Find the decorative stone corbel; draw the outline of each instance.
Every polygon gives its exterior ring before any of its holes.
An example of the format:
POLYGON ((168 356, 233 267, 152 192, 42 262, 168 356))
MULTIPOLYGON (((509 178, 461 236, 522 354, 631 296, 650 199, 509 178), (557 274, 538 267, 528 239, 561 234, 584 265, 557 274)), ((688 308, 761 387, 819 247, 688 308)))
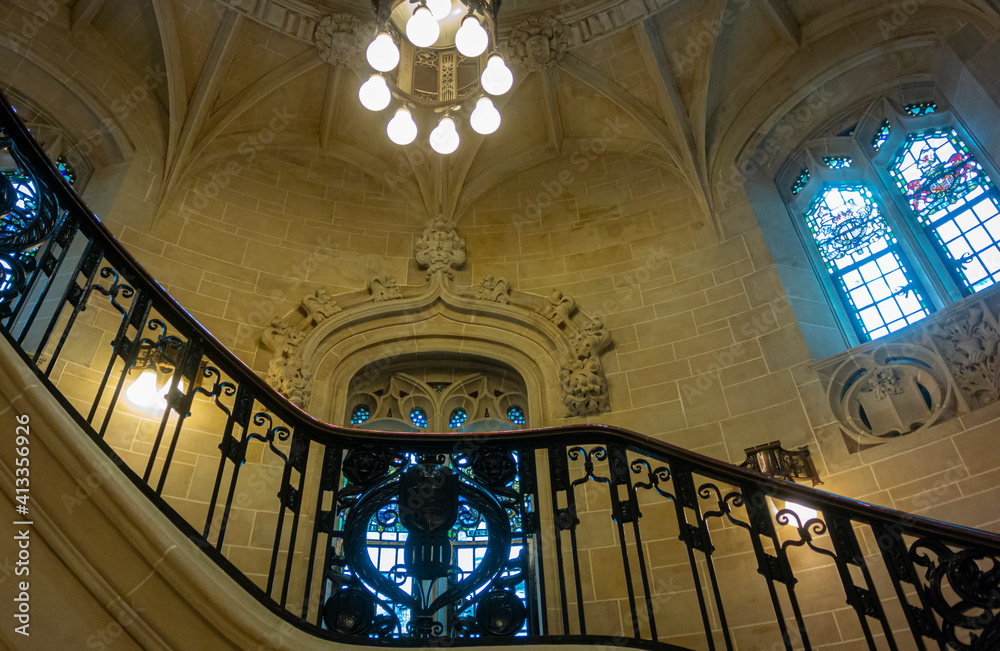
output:
POLYGON ((547 301, 538 309, 539 313, 552 321, 558 326, 563 327, 569 322, 572 315, 576 310, 576 303, 573 298, 565 295, 557 289, 553 289, 547 301))
POLYGON ((955 383, 973 410, 997 401, 1000 396, 1000 333, 992 317, 982 304, 976 304, 969 309, 947 320, 931 325, 928 332, 935 346, 942 355, 955 383))
POLYGON ((605 329, 602 319, 594 318, 584 325, 571 340, 574 352, 576 357, 561 369, 560 377, 564 403, 569 417, 586 416, 609 411, 609 398, 607 382, 600 359, 600 353, 611 344, 611 336, 605 329))
POLYGON ((439 272, 445 273, 449 278, 453 277, 453 269, 459 269, 466 259, 465 241, 457 233, 455 226, 447 221, 439 218, 430 222, 425 229, 422 236, 415 244, 415 258, 421 268, 426 268, 428 278, 439 272))
POLYGON ((402 299, 402 294, 397 284, 395 277, 391 275, 387 275, 382 277, 373 277, 369 283, 369 290, 372 296, 372 300, 377 303, 386 301, 402 299))
POLYGON ((305 339, 305 334, 296 328, 292 327, 283 319, 275 319, 262 333, 262 343, 275 353, 270 362, 266 379, 268 384, 288 398, 294 404, 306 409, 311 398, 312 382, 312 370, 297 353, 298 346, 305 339))
POLYGON ((317 325, 327 318, 342 311, 342 308, 338 306, 336 302, 326 289, 319 289, 314 294, 308 295, 302 299, 302 307, 306 312, 313 325, 317 325))
POLYGON ((325 17, 317 24, 313 38, 320 58, 334 66, 357 71, 362 68, 365 60, 363 55, 373 32, 372 27, 351 14, 343 13, 334 13, 325 17))
POLYGON ((503 277, 495 277, 490 274, 485 274, 480 284, 476 289, 476 299, 503 304, 510 304, 510 288, 509 281, 503 277))
POLYGON ((558 63, 569 48, 569 42, 565 27, 551 16, 530 16, 514 28, 505 43, 506 59, 529 73, 553 67, 558 63))

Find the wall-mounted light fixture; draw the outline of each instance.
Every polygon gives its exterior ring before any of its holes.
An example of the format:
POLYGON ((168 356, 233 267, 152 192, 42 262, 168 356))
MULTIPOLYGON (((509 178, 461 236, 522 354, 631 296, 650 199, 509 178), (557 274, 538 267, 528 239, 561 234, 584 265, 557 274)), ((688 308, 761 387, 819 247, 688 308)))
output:
MULTIPOLYGON (((129 375, 138 374, 125 393, 128 400, 137 406, 144 408, 155 408, 160 412, 167 408, 167 396, 170 389, 171 379, 175 373, 176 361, 169 358, 163 346, 152 343, 142 343, 136 361, 129 370, 129 375)), ((199 386, 207 362, 202 359, 195 381, 195 387, 199 386)), ((185 393, 186 385, 183 378, 177 380, 177 388, 180 393, 185 393)))
MULTIPOLYGON (((812 461, 808 447, 804 447, 794 450, 787 450, 783 448, 780 441, 773 441, 766 444, 744 449, 747 459, 739 466, 766 476, 794 482, 808 480, 815 486, 822 483, 812 461)), ((783 508, 794 512, 799 519, 799 524, 804 524, 817 517, 818 512, 810 507, 786 500, 783 508)))

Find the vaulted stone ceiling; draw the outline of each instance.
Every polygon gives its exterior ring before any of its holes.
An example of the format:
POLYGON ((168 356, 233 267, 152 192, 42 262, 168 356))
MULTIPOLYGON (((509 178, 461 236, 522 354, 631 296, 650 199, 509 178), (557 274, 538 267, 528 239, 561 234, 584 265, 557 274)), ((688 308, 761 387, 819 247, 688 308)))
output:
MULTIPOLYGON (((384 133, 386 117, 374 116, 361 107, 356 95, 367 68, 345 69, 322 60, 314 39, 317 24, 327 15, 346 12, 366 22, 372 17, 370 0, 59 0, 59 11, 50 21, 64 28, 78 47, 133 69, 135 78, 154 75, 150 91, 158 100, 159 112, 145 137, 158 138, 152 171, 159 177, 156 204, 166 207, 190 176, 220 160, 281 118, 280 127, 267 135, 277 145, 322 151, 380 177, 390 169, 399 176, 398 189, 432 215, 456 218, 477 198, 513 174, 591 146, 651 160, 684 178, 706 222, 712 220, 712 182, 721 143, 732 130, 754 131, 745 114, 764 88, 783 80, 789 62, 835 54, 831 44, 851 56, 852 43, 823 41, 836 31, 869 21, 886 6, 881 0, 859 0, 837 3, 819 0, 505 0, 500 15, 501 38, 506 39, 521 21, 544 14, 564 25, 568 50, 555 66, 532 72, 515 68, 515 88, 502 101, 504 124, 497 133, 484 139, 466 130, 460 151, 445 159, 421 144, 399 149, 384 133)), ((983 0, 928 0, 921 5, 947 11, 959 8, 996 28, 998 14, 983 0)), ((42 11, 40 3, 18 0, 18 11, 42 11)), ((790 95, 767 98, 771 105, 794 99, 790 95)))

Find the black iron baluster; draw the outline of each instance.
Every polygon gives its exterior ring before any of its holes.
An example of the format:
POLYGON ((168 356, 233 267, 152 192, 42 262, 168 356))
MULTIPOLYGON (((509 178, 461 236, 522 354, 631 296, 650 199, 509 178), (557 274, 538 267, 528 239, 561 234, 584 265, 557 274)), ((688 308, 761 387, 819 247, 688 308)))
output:
POLYGON ((103 438, 124 385, 124 381, 127 375, 136 362, 142 345, 143 329, 148 320, 151 309, 151 301, 148 295, 140 291, 133 300, 129 310, 129 315, 123 320, 113 344, 113 353, 88 418, 88 423, 92 420, 98 406, 108 379, 116 359, 120 357, 123 361, 123 367, 98 434, 103 438), (130 341, 127 335, 129 326, 135 328, 135 335, 130 341))
MULTIPOLYGON (((206 540, 210 540, 210 532, 227 460, 233 464, 228 491, 223 509, 217 541, 215 546, 217 550, 221 550, 223 544, 240 471, 246 459, 248 428, 254 402, 254 396, 244 383, 236 389, 233 407, 228 416, 227 421, 219 447, 221 453, 216 477, 206 519, 203 536, 206 540), (241 436, 238 440, 233 434, 233 429, 240 427, 241 436)), ((225 411, 225 407, 219 403, 216 397, 217 403, 225 411)))
POLYGON ((925 592, 911 560, 906 545, 902 539, 901 528, 898 524, 875 522, 871 526, 897 596, 899 604, 905 615, 918 650, 927 651, 923 637, 928 637, 935 640, 942 651, 946 648, 941 631, 935 618, 925 592), (901 584, 906 583, 913 587, 920 601, 920 606, 910 604, 901 584))
MULTIPOLYGON (((292 438, 290 449, 283 473, 281 490, 278 495, 281 506, 279 523, 284 521, 286 508, 292 512, 291 532, 287 552, 283 584, 279 603, 283 608, 287 601, 287 596, 291 578, 291 572, 297 536, 309 449, 310 441, 297 427, 292 438), (291 481, 291 473, 293 469, 299 473, 298 488, 293 487, 291 481)), ((279 525, 272 554, 268 593, 270 594, 274 576, 280 542, 280 533, 281 529, 279 525)))
POLYGON ((73 309, 62 332, 56 347, 44 371, 45 378, 49 376, 58 358, 79 313, 85 310, 91 287, 103 256, 103 249, 93 241, 89 241, 63 296, 48 325, 32 361, 36 365, 48 342, 54 328, 58 322, 66 303, 72 304, 73 309), (76 281, 81 274, 84 278, 84 285, 80 286, 76 281))
MULTIPOLYGON (((112 413, 125 377, 130 367, 127 358, 132 348, 127 337, 127 331, 133 320, 135 304, 141 301, 140 297, 135 295, 135 290, 129 285, 119 284, 117 273, 107 267, 100 271, 105 278, 107 273, 113 274, 114 280, 110 288, 106 291, 94 284, 95 290, 108 296, 112 305, 121 313, 120 323, 115 336, 111 343, 112 353, 100 382, 86 421, 92 423, 116 361, 120 358, 125 361, 112 401, 109 405, 106 416, 112 413), (119 294, 126 298, 134 297, 131 305, 126 309, 116 301, 119 294)), ((141 324, 137 330, 137 339, 141 333, 141 324)), ((148 299, 145 303, 148 313, 148 299)), ((104 427, 100 433, 104 435, 104 427)))
POLYGON ((195 339, 191 339, 184 346, 179 364, 175 367, 175 371, 171 380, 167 398, 168 407, 167 414, 172 408, 178 415, 174 429, 156 489, 157 495, 162 492, 183 425, 190 414, 193 399, 196 392, 203 355, 203 344, 195 339), (187 381, 187 388, 182 392, 179 387, 182 379, 187 381))
POLYGON ((633 634, 636 639, 641 638, 634 588, 631 575, 631 565, 625 531, 625 524, 631 522, 633 526, 638 559, 648 618, 650 624, 652 640, 657 638, 650 591, 638 522, 641 515, 629 478, 628 465, 624 445, 608 443, 607 447, 609 474, 609 488, 612 510, 612 517, 616 524, 623 561, 633 634), (627 496, 625 503, 621 501, 618 494, 620 486, 626 486, 627 496))
POLYGON ((309 600, 311 592, 319 534, 326 534, 327 538, 326 550, 320 575, 321 581, 319 604, 320 618, 325 597, 325 571, 329 559, 328 555, 334 535, 336 507, 340 485, 340 472, 343 453, 341 448, 327 444, 323 446, 323 461, 317 493, 316 507, 311 538, 301 618, 306 621, 308 614, 309 600), (331 508, 327 510, 323 509, 324 498, 328 493, 331 497, 331 508))
MULTIPOLYGON (((699 551, 704 555, 708 570, 724 637, 728 649, 733 649, 712 557, 713 550, 706 521, 701 512, 692 472, 688 466, 676 461, 670 461, 670 472, 676 494, 674 501, 680 534, 679 538, 686 546, 693 579, 697 594, 708 646, 711 651, 715 650, 715 642, 701 578, 696 561, 695 551, 699 551), (696 525, 689 524, 686 510, 692 511, 696 525)), ((705 486, 701 490, 704 497, 705 486)))
MULTIPOLYGON (((24 341, 31 329, 61 269, 76 234, 79 230, 79 222, 75 217, 69 216, 64 221, 61 227, 52 238, 54 242, 60 246, 60 253, 56 259, 50 255, 44 256, 39 268, 47 274, 47 280, 40 294, 34 303, 28 317, 20 330, 16 340, 19 345, 23 345, 24 341)), ((15 323, 14 316, 8 322, 12 327, 15 323)), ((21 306, 17 306, 19 311, 21 306)), ((27 301, 27 293, 25 297, 27 301)))
MULTIPOLYGON (((570 486, 566 445, 553 445, 548 448, 551 485, 551 495, 553 514, 553 526, 555 542, 555 551, 560 592, 561 611, 563 620, 563 631, 566 635, 570 634, 570 626, 567 585, 563 557, 561 531, 576 529, 575 502, 570 502, 572 491, 570 486), (567 494, 567 508, 563 509, 559 507, 559 491, 567 494)), ((578 564, 574 547, 573 552, 574 560, 581 633, 585 631, 578 564)))
MULTIPOLYGON (((41 274, 44 273, 50 280, 64 257, 67 247, 63 247, 59 259, 55 257, 52 252, 57 243, 57 236, 63 229, 65 223, 71 220, 67 212, 62 211, 53 229, 53 236, 49 237, 44 246, 36 257, 36 264, 26 281, 23 289, 9 315, 4 320, 9 330, 16 322, 23 308, 27 303, 41 274)), ((47 290, 48 284, 43 290, 47 290)))
POLYGON ((858 543, 850 518, 830 510, 822 512, 835 552, 834 558, 847 598, 847 603, 856 611, 863 634, 871 649, 876 647, 867 617, 874 617, 880 622, 890 649, 896 651, 897 647, 866 563, 858 543), (866 586, 861 588, 855 584, 848 565, 853 565, 861 570, 866 586))
POLYGON ((536 602, 533 607, 528 607, 528 635, 542 635, 547 628, 547 611, 545 590, 542 537, 540 529, 539 497, 536 462, 536 450, 532 448, 517 450, 518 469, 521 491, 522 529, 525 545, 529 545, 528 584, 528 594, 535 596, 536 602), (530 508, 524 503, 530 500, 530 508))
POLYGON ((774 582, 782 583, 785 587, 802 642, 807 651, 811 648, 797 599, 794 592, 794 586, 797 580, 793 575, 789 562, 777 536, 771 516, 766 493, 757 486, 744 483, 741 487, 744 503, 748 512, 751 535, 751 542, 758 561, 758 572, 765 577, 779 627, 785 646, 789 651, 793 648, 790 636, 775 589, 774 582), (776 555, 772 556, 765 551, 761 542, 762 537, 770 540, 776 555))

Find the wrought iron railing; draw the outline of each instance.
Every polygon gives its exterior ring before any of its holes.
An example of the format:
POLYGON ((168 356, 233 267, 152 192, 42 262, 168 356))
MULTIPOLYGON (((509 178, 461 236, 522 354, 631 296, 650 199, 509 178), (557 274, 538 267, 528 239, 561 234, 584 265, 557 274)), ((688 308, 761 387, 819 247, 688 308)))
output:
POLYGON ((4 227, 0 237, 0 329, 53 395, 131 481, 243 588, 294 625, 324 639, 369 644, 491 644, 568 642, 654 648, 806 648, 839 640, 876 648, 1000 649, 1000 537, 915 517, 752 474, 731 465, 614 428, 590 426, 476 435, 390 434, 344 429, 318 422, 278 395, 185 312, 120 246, 57 173, 4 100, 0 141, 0 205, 4 227), (170 374, 161 405, 147 412, 133 408, 121 395, 143 365, 170 374), (9 179, 14 170, 23 176, 20 194, 9 179))

